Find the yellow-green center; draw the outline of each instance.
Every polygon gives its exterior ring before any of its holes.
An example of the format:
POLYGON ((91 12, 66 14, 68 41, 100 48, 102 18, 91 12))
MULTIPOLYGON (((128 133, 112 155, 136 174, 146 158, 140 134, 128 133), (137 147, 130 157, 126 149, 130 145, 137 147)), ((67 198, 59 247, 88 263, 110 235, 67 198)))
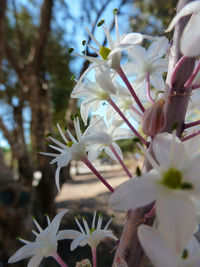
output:
POLYGON ((90 236, 96 229, 95 228, 91 228, 90 231, 90 236))
POLYGON ((68 147, 71 147, 73 144, 72 140, 71 142, 70 140, 67 144, 68 147))
POLYGON ((164 172, 161 183, 165 186, 171 189, 189 190, 190 190, 194 187, 193 186, 191 183, 187 182, 182 182, 182 174, 179 170, 172 168, 170 168, 170 169, 165 172, 164 172))
POLYGON ((162 183, 164 185, 171 189, 176 189, 180 188, 182 179, 182 175, 180 171, 173 168, 171 168, 163 174, 162 183))
POLYGON ((110 54, 111 50, 109 48, 105 47, 102 46, 99 51, 99 52, 101 56, 104 60, 108 60, 108 55, 110 54))

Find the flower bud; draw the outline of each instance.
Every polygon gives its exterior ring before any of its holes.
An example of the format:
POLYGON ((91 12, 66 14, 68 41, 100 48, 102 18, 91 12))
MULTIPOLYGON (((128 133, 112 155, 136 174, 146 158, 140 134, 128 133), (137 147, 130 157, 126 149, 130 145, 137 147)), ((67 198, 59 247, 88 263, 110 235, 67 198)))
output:
POLYGON ((143 132, 147 135, 151 137, 154 137, 157 133, 161 132, 160 131, 163 127, 165 123, 165 119, 164 108, 165 100, 163 99, 159 99, 161 100, 156 101, 151 107, 146 110, 143 116, 142 127, 143 132))
POLYGON ((81 260, 81 262, 77 262, 76 265, 76 267, 92 267, 92 266, 89 260, 87 259, 83 259, 85 260, 81 260))

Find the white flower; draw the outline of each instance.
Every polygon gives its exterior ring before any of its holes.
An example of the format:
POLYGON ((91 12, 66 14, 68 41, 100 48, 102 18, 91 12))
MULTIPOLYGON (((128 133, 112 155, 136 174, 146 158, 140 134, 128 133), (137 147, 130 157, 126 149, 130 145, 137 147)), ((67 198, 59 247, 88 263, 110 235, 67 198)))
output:
MULTIPOLYGON (((94 125, 95 126, 91 127, 91 132, 88 131, 87 137, 85 134, 85 140, 87 140, 88 148, 87 147, 88 153, 88 159, 93 161, 98 157, 100 153, 104 150, 106 154, 114 160, 116 161, 117 159, 115 155, 114 155, 112 151, 111 146, 113 146, 120 158, 123 159, 122 151, 121 150, 119 146, 115 141, 128 138, 133 138, 134 136, 132 132, 128 129, 122 128, 119 127, 119 124, 116 128, 115 122, 111 123, 107 122, 107 125, 101 116, 98 115, 92 116, 91 121, 90 123, 94 125), (98 141, 97 139, 99 139, 99 143, 98 141)), ((120 121, 120 124, 124 122, 120 121)))
POLYGON ((178 138, 171 134, 167 133, 162 133, 157 135, 156 135, 153 141, 153 151, 156 161, 152 157, 147 150, 146 155, 154 169, 138 178, 133 178, 119 186, 110 199, 110 204, 115 208, 122 210, 135 209, 149 204, 156 200, 156 211, 159 221, 159 230, 171 248, 178 253, 182 251, 190 238, 197 228, 196 216, 197 216, 196 204, 194 203, 193 198, 200 198, 200 182, 199 178, 200 168, 199 162, 200 156, 198 152, 199 146, 199 136, 182 143, 178 138))
POLYGON ((149 226, 145 225, 141 225, 138 229, 138 234, 140 242, 143 248, 151 261, 155 267, 200 267, 200 246, 196 238, 192 237, 190 241, 181 253, 177 254, 167 246, 162 237, 158 232, 149 226))
POLYGON ((13 263, 19 261, 28 257, 32 257, 29 262, 28 267, 35 267, 39 266, 40 263, 44 257, 48 257, 52 256, 52 258, 57 251, 57 241, 60 240, 64 239, 61 234, 60 235, 58 231, 62 217, 64 216, 67 211, 68 210, 63 210, 55 216, 51 223, 47 215, 47 219, 48 225, 43 231, 42 229, 35 219, 34 220, 35 225, 38 229, 39 233, 33 230, 33 232, 36 236, 36 238, 34 242, 27 241, 22 239, 18 239, 21 241, 26 244, 18 250, 17 251, 14 255, 9 258, 8 263, 13 263))
POLYGON ((81 104, 80 110, 81 114, 81 116, 85 124, 87 124, 87 119, 89 115, 90 111, 97 111, 97 110, 104 102, 110 98, 110 96, 115 95, 117 91, 122 87, 115 82, 115 78, 109 68, 103 67, 98 67, 100 68, 96 69, 95 75, 96 81, 95 83, 88 80, 80 84, 78 83, 73 90, 71 96, 73 98, 85 98, 81 104))
POLYGON ((111 222, 113 218, 113 217, 110 219, 103 229, 101 229, 102 225, 102 217, 100 214, 98 220, 97 225, 95 228, 96 213, 96 211, 94 214, 92 224, 90 229, 87 222, 84 217, 83 220, 82 218, 83 222, 84 227, 83 228, 77 219, 76 217, 75 219, 77 224, 80 230, 80 232, 75 230, 66 230, 60 231, 60 235, 65 238, 68 239, 73 239, 73 240, 70 247, 72 251, 73 250, 76 249, 79 245, 84 246, 88 244, 91 248, 97 248, 102 239, 106 238, 104 237, 109 237, 115 240, 117 240, 117 239, 113 234, 111 230, 107 230, 107 229, 111 222))
POLYGON ((143 47, 136 45, 132 48, 128 49, 128 54, 130 58, 133 62, 129 62, 122 65, 122 69, 123 69, 126 75, 136 76, 134 83, 135 90, 144 89, 146 88, 146 76, 149 75, 150 83, 158 90, 164 90, 165 86, 162 74, 167 71, 168 61, 167 57, 163 58, 163 55, 165 55, 169 46, 168 40, 164 37, 160 37, 149 46, 148 51, 143 47))
MULTIPOLYGON (((114 102, 118 107, 123 114, 126 115, 127 119, 131 116, 132 118, 138 122, 141 122, 141 119, 143 115, 138 108, 134 99, 130 93, 129 90, 123 87, 120 87, 115 96, 111 97, 114 102)), ((114 116, 119 118, 120 117, 113 108, 112 106, 108 105, 107 109, 106 110, 106 115, 108 120, 112 119, 113 117, 114 116)))
POLYGON ((96 48, 92 46, 88 45, 100 58, 82 55, 77 55, 93 63, 82 75, 79 80, 79 83, 83 80, 88 72, 92 69, 98 67, 102 65, 107 65, 110 69, 110 67, 116 69, 120 67, 121 53, 121 51, 133 46, 135 44, 141 43, 143 39, 143 38, 142 34, 138 33, 123 34, 122 36, 119 36, 118 19, 117 15, 115 15, 115 25, 116 37, 116 41, 112 40, 110 32, 107 26, 103 24, 103 28, 109 44, 109 48, 105 47, 101 45, 87 28, 86 29, 89 35, 96 45, 98 47, 96 48))
POLYGON ((82 160, 86 158, 86 146, 83 139, 85 135, 81 133, 79 121, 77 117, 74 120, 74 125, 77 138, 77 141, 72 135, 68 129, 67 132, 68 134, 71 139, 71 141, 68 140, 62 131, 59 125, 57 125, 61 136, 66 145, 64 144, 52 137, 49 137, 51 141, 55 143, 58 146, 50 145, 49 144, 50 147, 59 152, 61 152, 59 154, 53 153, 41 152, 39 153, 48 156, 54 157, 54 158, 50 163, 50 164, 57 163, 57 168, 55 176, 56 186, 57 184, 58 191, 60 191, 59 180, 60 169, 65 166, 69 164, 70 160, 82 160))
POLYGON ((166 31, 171 31, 178 21, 183 17, 188 15, 193 14, 183 31, 180 42, 180 49, 182 54, 188 57, 194 57, 200 55, 200 45, 199 47, 200 39, 200 33, 197 29, 199 28, 200 22, 200 1, 194 1, 190 3, 189 3, 182 8, 176 15, 173 19, 166 31))

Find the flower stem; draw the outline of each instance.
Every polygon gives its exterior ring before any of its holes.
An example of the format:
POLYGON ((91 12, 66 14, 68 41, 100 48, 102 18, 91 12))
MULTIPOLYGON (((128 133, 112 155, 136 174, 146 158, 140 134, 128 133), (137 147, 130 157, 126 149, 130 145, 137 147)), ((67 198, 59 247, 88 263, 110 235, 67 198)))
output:
POLYGON ((192 90, 199 89, 200 88, 200 84, 193 84, 192 86, 192 90))
POLYGON ((194 134, 189 135, 184 138, 181 139, 182 142, 183 140, 183 142, 188 140, 200 134, 200 130, 193 133, 194 134))
POLYGON ((141 111, 144 113, 145 109, 138 97, 135 92, 132 86, 126 76, 121 67, 120 66, 117 70, 117 72, 121 78, 124 82, 130 92, 137 104, 141 111))
POLYGON ((110 149, 111 149, 113 153, 116 157, 122 166, 124 170, 129 177, 130 178, 132 178, 132 176, 128 169, 125 165, 123 161, 112 144, 110 145, 110 149))
POLYGON ((68 267, 68 266, 61 258, 57 252, 55 252, 52 256, 57 262, 60 266, 64 267, 68 267))
POLYGON ((178 62, 176 64, 171 77, 171 86, 173 86, 175 82, 177 73, 178 73, 178 71, 187 58, 186 56, 182 56, 178 62))
POLYGON ((148 143, 137 131, 127 119, 124 115, 112 100, 113 99, 109 98, 108 101, 115 110, 121 117, 131 130, 142 142, 144 144, 147 146, 148 146, 148 143))
POLYGON ((147 96, 149 100, 153 105, 154 103, 155 102, 151 96, 150 89, 150 77, 149 73, 146 73, 146 88, 147 96))
POLYGON ((197 120, 197 121, 185 124, 184 125, 184 129, 186 129, 192 127, 193 127, 200 124, 200 120, 197 120))
POLYGON ((97 255, 96 248, 91 248, 92 252, 93 266, 93 267, 97 267, 97 255))
POLYGON ((131 106, 132 111, 136 113, 141 119, 143 115, 140 111, 136 110, 138 109, 133 106, 131 106))
POLYGON ((88 159, 89 158, 85 158, 83 161, 86 165, 97 177, 109 190, 109 192, 110 190, 113 194, 114 190, 112 187, 101 175, 93 165, 88 159))
POLYGON ((189 78, 186 83, 185 82, 184 88, 186 88, 190 87, 195 78, 199 72, 200 70, 200 62, 199 62, 196 68, 193 73, 189 78))
POLYGON ((149 212, 144 214, 144 218, 147 219, 148 219, 154 216, 156 211, 156 204, 154 204, 154 205, 149 212))

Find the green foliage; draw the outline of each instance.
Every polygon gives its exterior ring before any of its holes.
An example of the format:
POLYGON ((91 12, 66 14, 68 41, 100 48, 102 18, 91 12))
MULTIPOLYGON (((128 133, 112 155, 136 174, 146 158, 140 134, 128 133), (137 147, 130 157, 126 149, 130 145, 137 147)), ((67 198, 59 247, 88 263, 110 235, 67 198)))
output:
MULTIPOLYGON (((174 15, 175 15, 176 10, 175 9, 177 2, 176 0, 170 0, 166 1, 160 0, 137 0, 133 3, 139 8, 139 12, 136 16, 133 21, 132 19, 132 25, 135 31, 141 31, 141 32, 150 34, 159 35, 164 34, 164 30, 166 29, 174 15)), ((167 36, 171 37, 171 33, 167 36)))
POLYGON ((123 139, 125 140, 121 140, 117 141, 118 144, 122 150, 122 151, 126 153, 127 152, 135 152, 136 148, 137 150, 137 146, 136 142, 135 142, 131 139, 123 139))

